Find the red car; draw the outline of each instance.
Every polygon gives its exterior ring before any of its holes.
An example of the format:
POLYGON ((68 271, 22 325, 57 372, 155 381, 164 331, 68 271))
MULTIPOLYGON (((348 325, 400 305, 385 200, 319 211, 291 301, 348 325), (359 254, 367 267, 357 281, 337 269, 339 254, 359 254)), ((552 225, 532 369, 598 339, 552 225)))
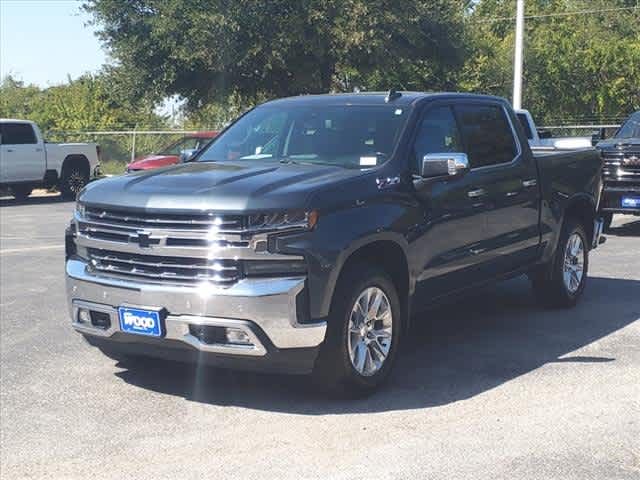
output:
POLYGON ((219 133, 216 131, 204 131, 186 135, 179 140, 171 144, 160 152, 135 159, 134 161, 127 165, 127 172, 146 170, 172 165, 180 162, 180 157, 182 153, 192 153, 198 150, 202 147, 219 133))

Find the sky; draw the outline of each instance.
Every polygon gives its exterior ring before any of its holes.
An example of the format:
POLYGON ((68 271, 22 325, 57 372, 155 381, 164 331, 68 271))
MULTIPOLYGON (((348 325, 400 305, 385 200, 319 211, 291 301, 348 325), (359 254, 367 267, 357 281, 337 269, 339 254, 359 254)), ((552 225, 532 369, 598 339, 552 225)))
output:
POLYGON ((94 33, 94 28, 86 24, 91 18, 80 10, 81 0, 0 0, 0 79, 10 74, 19 80, 44 87, 64 83, 69 75, 76 78, 86 72, 95 72, 107 61, 107 57, 94 33))

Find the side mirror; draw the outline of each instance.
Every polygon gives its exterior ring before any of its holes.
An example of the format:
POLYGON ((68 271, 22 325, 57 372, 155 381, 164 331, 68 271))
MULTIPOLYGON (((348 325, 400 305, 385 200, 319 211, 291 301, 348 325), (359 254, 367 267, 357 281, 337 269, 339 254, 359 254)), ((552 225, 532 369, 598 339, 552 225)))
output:
POLYGON ((552 138, 552 132, 549 130, 540 129, 539 131, 538 129, 538 135, 540 139, 548 139, 552 138))
POLYGON ((424 156, 422 162, 421 177, 428 178, 446 176, 452 177, 461 175, 469 170, 469 162, 466 153, 432 153, 424 156))
POLYGON ((197 151, 196 149, 189 149, 185 150, 182 150, 179 157, 180 161, 180 163, 185 163, 189 161, 194 156, 197 151))

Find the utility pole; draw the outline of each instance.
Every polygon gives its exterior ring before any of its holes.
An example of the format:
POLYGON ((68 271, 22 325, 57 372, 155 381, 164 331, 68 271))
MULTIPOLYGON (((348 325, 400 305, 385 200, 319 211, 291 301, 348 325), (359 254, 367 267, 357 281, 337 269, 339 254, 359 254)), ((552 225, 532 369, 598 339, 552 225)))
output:
POLYGON ((516 27, 515 39, 514 72, 513 95, 513 108, 518 109, 522 108, 522 83, 523 61, 523 48, 524 26, 524 0, 517 0, 516 27))

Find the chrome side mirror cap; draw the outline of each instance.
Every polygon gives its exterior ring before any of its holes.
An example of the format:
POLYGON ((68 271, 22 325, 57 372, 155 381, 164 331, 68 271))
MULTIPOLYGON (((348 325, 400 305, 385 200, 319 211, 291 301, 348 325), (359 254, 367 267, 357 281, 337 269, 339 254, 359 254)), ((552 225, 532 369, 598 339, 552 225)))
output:
POLYGON ((466 153, 430 153, 423 157, 422 162, 421 177, 428 178, 446 176, 450 177, 462 175, 469 170, 469 162, 466 153))
POLYGON ((190 161, 190 159, 194 156, 197 151, 196 149, 188 149, 186 150, 182 150, 180 154, 179 159, 180 163, 184 163, 190 161))

